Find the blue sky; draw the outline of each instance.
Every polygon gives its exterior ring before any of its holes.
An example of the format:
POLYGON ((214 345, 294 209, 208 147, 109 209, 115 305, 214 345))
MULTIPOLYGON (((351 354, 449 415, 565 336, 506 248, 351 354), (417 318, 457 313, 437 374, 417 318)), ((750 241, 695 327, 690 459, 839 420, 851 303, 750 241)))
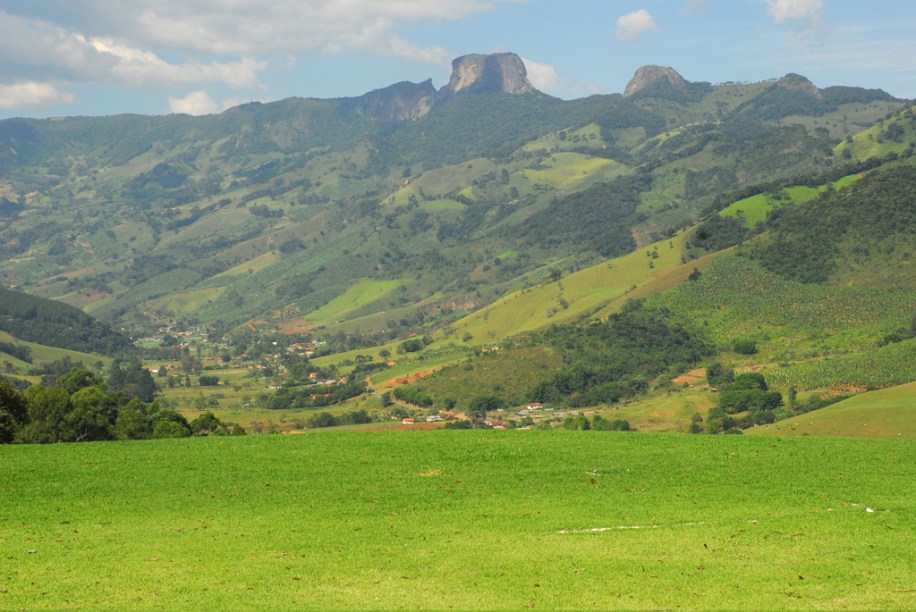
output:
POLYGON ((404 80, 418 82, 430 78, 438 88, 448 82, 451 59, 468 53, 515 52, 524 58, 533 84, 546 93, 566 99, 622 91, 635 70, 646 63, 672 66, 690 81, 757 81, 795 72, 809 77, 817 86, 851 85, 883 89, 901 98, 916 98, 916 0, 509 0, 0 0, 0 118, 75 115, 209 113, 252 100, 269 101, 291 96, 328 98, 357 95, 404 80))

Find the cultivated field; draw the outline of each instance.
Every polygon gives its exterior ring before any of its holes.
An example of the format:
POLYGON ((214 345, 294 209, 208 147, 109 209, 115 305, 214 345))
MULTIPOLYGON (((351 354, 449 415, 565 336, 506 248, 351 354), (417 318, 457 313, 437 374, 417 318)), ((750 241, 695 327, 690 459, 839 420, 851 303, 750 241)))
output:
POLYGON ((167 441, 0 447, 0 609, 394 609, 905 609, 913 607, 916 445, 904 440, 717 437, 554 431, 335 432, 290 436, 180 439, 167 441))

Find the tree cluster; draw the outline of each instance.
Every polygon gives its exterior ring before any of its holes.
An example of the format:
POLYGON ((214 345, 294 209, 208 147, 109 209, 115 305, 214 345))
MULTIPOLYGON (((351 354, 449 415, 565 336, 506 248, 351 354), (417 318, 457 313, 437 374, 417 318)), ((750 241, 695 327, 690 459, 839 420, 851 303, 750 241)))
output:
POLYGON ((836 192, 829 192, 804 206, 784 206, 772 212, 767 222, 772 228, 769 237, 749 247, 746 254, 771 271, 794 280, 811 283, 825 282, 843 266, 874 257, 887 257, 896 252, 902 258, 909 258, 916 229, 916 167, 901 166, 895 168, 875 170, 858 183, 836 192))
POLYGON ((347 399, 358 396, 366 392, 366 383, 361 380, 352 380, 346 383, 331 385, 315 385, 299 387, 288 387, 282 388, 269 398, 266 407, 270 409, 313 408, 328 406, 340 403, 347 399))
POLYGON ((647 390, 650 381, 665 371, 685 368, 694 364, 711 352, 709 345, 695 333, 670 319, 666 311, 649 308, 640 302, 634 302, 622 311, 603 322, 580 326, 558 326, 547 332, 545 340, 563 355, 564 368, 532 389, 530 400, 539 402, 565 404, 574 407, 617 402, 647 390))
POLYGON ((776 391, 770 391, 763 375, 758 373, 744 373, 735 375, 733 371, 716 363, 707 368, 707 380, 710 386, 719 391, 718 405, 710 410, 705 421, 700 414, 694 414, 686 429, 688 433, 706 433, 711 434, 738 433, 747 428, 776 421, 778 416, 777 411, 783 404, 782 395, 776 391))
POLYGON ((132 397, 106 383, 92 371, 78 366, 56 379, 51 387, 40 384, 32 385, 23 394, 5 380, 0 380, 0 443, 45 443, 185 437, 191 435, 228 434, 239 435, 245 433, 240 427, 224 424, 211 413, 206 413, 189 423, 185 417, 175 411, 164 408, 154 401, 148 404, 137 397, 132 397))

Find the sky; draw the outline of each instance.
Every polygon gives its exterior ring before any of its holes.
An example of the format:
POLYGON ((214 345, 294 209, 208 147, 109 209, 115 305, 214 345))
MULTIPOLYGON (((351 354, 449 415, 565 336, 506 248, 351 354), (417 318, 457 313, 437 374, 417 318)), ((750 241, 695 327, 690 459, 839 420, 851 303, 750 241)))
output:
POLYGON ((431 79, 437 88, 448 83, 452 58, 471 53, 515 52, 524 59, 531 83, 543 92, 564 99, 622 92, 636 69, 648 63, 672 67, 690 82, 762 81, 794 72, 804 75, 820 87, 843 85, 879 88, 901 98, 916 99, 916 0, 506 0, 0 0, 0 118, 119 114, 215 113, 250 100, 266 102, 292 96, 327 98, 355 96, 399 82, 431 79))

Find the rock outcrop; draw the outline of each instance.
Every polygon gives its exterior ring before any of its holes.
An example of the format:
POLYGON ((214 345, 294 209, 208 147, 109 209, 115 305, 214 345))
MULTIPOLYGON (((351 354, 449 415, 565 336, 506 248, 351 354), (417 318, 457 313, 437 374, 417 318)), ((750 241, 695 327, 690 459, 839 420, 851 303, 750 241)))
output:
POLYGON ((372 91, 359 97, 355 101, 355 111, 359 114, 372 120, 384 122, 399 122, 417 119, 422 117, 429 113, 434 103, 437 92, 430 79, 421 83, 401 82, 382 89, 372 91))
POLYGON ((678 91, 685 91, 687 83, 683 77, 676 71, 672 68, 654 65, 647 65, 638 69, 627 85, 623 95, 627 97, 635 94, 656 82, 662 79, 667 79, 671 86, 678 91))
POLYGON ((500 53, 491 55, 473 54, 460 57, 452 61, 452 72, 449 83, 437 91, 430 79, 420 83, 403 82, 370 92, 352 100, 350 108, 356 113, 374 121, 395 123, 419 119, 429 114, 435 105, 463 92, 502 92, 510 94, 538 93, 528 80, 526 68, 521 58, 513 53, 500 53))
POLYGON ((472 54, 463 56, 453 60, 450 82, 440 90, 440 95, 451 95, 464 91, 499 91, 511 94, 523 94, 537 91, 527 79, 527 71, 521 58, 513 53, 499 53, 490 55, 472 54))

